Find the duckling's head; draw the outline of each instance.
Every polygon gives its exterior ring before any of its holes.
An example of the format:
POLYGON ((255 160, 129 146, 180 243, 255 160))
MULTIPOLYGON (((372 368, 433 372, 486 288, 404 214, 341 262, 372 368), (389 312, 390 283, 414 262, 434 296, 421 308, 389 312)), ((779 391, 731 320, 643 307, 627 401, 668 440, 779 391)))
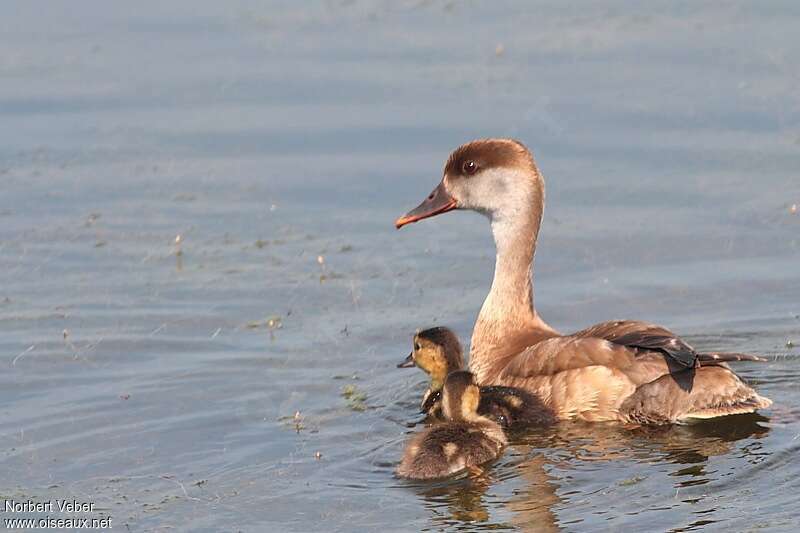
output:
POLYGON ((464 144, 451 153, 445 165, 441 182, 419 206, 396 220, 395 224, 398 229, 404 225, 455 209, 473 210, 488 216, 493 223, 518 217, 532 209, 538 209, 539 218, 543 207, 544 193, 543 179, 530 152, 524 144, 512 139, 483 139, 464 144))
POLYGON ((397 365, 400 369, 417 366, 431 376, 431 390, 436 391, 441 389, 448 374, 463 367, 463 357, 461 344, 453 331, 445 327, 433 327, 416 333, 413 340, 413 349, 409 356, 401 363, 397 365))
POLYGON ((442 393, 442 403, 443 413, 446 419, 453 420, 474 420, 480 417, 477 412, 478 407, 480 400, 480 392, 479 388, 475 383, 473 374, 468 371, 457 371, 449 374, 446 379, 442 393))

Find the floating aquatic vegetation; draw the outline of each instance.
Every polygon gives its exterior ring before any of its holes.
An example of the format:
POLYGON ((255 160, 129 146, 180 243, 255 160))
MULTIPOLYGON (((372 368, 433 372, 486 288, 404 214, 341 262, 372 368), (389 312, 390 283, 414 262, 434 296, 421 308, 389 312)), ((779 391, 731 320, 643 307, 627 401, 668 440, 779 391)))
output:
POLYGON ((273 315, 262 320, 249 321, 246 325, 247 328, 252 329, 265 328, 271 330, 282 329, 282 321, 281 317, 277 315, 273 315))
POLYGON ((622 480, 618 483, 621 486, 630 486, 635 485, 639 483, 645 479, 645 477, 644 477, 635 476, 630 478, 622 480))
POLYGON ((347 384, 342 390, 341 394, 345 399, 349 408, 356 411, 363 411, 367 409, 366 401, 367 397, 366 393, 358 389, 355 384, 347 384))

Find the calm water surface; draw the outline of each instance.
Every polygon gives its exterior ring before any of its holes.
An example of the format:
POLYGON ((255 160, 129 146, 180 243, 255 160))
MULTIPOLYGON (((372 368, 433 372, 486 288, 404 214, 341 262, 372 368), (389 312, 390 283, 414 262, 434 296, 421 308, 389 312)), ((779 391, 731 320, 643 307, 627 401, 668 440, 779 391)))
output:
POLYGON ((364 531, 514 529, 550 531, 796 530, 800 488, 800 216, 790 206, 800 203, 800 10, 794 2, 662 5, 644 9, 634 2, 574 7, 551 3, 332 1, 317 3, 203 2, 4 3, 0 8, 0 453, 0 499, 87 500, 122 530, 364 531), (424 380, 420 372, 395 370, 417 327, 446 323, 466 339, 491 279, 494 251, 485 219, 458 212, 395 232, 392 220, 419 202, 438 181, 445 155, 461 142, 480 136, 516 136, 531 145, 547 178, 548 206, 537 259, 537 308, 551 324, 567 332, 610 318, 639 318, 670 326, 699 348, 764 353, 769 363, 736 365, 776 405, 760 414, 680 427, 636 430, 572 424, 514 435, 512 447, 483 477, 421 484, 398 481, 391 474, 413 425, 424 380))

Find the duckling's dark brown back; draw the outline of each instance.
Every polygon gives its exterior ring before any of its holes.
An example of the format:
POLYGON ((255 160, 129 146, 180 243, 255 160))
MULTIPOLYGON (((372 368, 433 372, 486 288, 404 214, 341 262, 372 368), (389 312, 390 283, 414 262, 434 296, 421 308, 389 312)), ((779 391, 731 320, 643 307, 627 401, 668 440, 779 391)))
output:
POLYGON ((556 418, 552 410, 545 406, 538 396, 525 390, 513 387, 497 386, 480 387, 480 402, 478 408, 478 413, 488 417, 497 422, 504 428, 519 428, 529 426, 547 425, 555 423, 556 418))
POLYGON ((488 435, 472 425, 463 421, 461 422, 447 422, 434 426, 412 438, 407 447, 402 460, 397 469, 397 474, 401 477, 413 479, 431 479, 444 477, 460 471, 468 467, 479 465, 498 458, 505 444, 505 440, 500 440, 493 434, 488 435))
POLYGON ((430 428, 414 437, 407 446, 404 456, 397 470, 398 476, 416 479, 429 479, 447 476, 469 467, 476 466, 496 458, 500 455, 507 441, 504 433, 498 424, 478 414, 477 409, 480 399, 480 393, 472 374, 466 371, 459 371, 448 374, 442 390, 442 399, 443 411, 446 421, 430 428))
MULTIPOLYGON (((477 410, 478 415, 485 416, 496 422, 505 429, 554 424, 556 419, 552 410, 545 406, 539 397, 528 391, 514 387, 498 386, 485 386, 479 388, 480 395, 477 410)), ((433 393, 428 396, 423 403, 423 411, 436 419, 446 419, 443 409, 443 390, 442 393, 433 393)), ((461 371, 448 376, 447 381, 452 395, 459 395, 456 404, 460 403, 461 396, 472 378, 470 373, 461 371)))

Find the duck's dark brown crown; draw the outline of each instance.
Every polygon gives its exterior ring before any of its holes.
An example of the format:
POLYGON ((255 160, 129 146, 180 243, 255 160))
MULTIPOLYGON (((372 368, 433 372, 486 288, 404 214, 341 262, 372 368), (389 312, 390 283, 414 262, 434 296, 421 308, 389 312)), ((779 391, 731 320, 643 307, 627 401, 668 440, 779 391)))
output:
POLYGON ((464 164, 469 161, 474 161, 479 169, 493 168, 497 167, 535 169, 535 165, 531 153, 522 142, 512 139, 484 139, 470 142, 463 145, 452 152, 445 165, 444 174, 451 176, 459 176, 464 174, 464 164))

